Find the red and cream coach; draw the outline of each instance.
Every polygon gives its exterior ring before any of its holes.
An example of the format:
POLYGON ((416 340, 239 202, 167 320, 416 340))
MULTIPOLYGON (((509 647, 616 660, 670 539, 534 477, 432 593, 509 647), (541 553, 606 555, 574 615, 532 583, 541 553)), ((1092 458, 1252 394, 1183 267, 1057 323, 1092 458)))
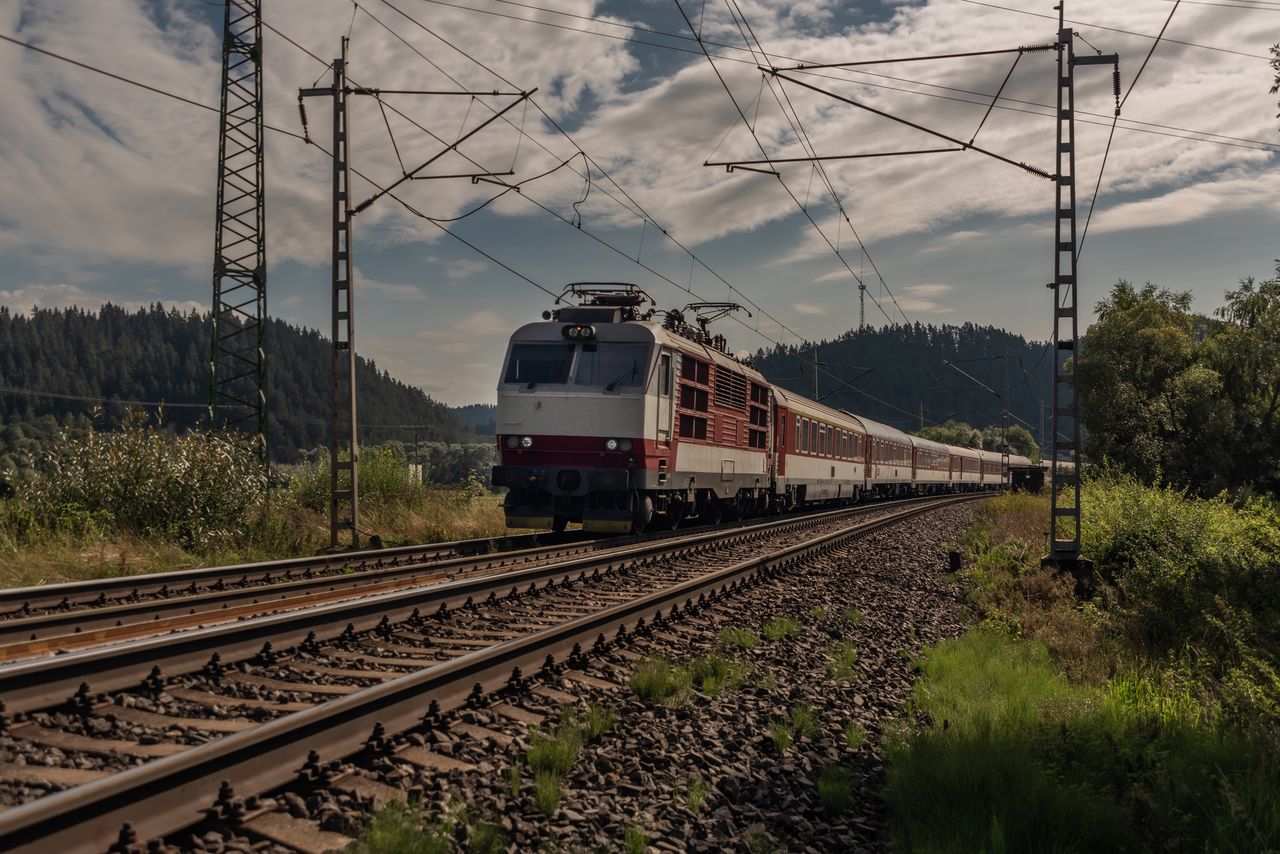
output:
POLYGON ((642 310, 652 300, 634 285, 575 284, 565 290, 580 303, 561 306, 513 332, 500 377, 497 412, 499 463, 493 470, 493 485, 508 488, 504 504, 508 526, 559 530, 572 521, 589 530, 624 532, 662 524, 673 527, 692 516, 706 522, 787 509, 811 502, 851 502, 868 495, 898 495, 1000 486, 1000 454, 995 454, 996 478, 990 482, 980 452, 930 442, 776 387, 750 365, 728 354, 725 338, 708 332, 708 322, 734 308, 728 304, 694 303, 681 312, 642 310))

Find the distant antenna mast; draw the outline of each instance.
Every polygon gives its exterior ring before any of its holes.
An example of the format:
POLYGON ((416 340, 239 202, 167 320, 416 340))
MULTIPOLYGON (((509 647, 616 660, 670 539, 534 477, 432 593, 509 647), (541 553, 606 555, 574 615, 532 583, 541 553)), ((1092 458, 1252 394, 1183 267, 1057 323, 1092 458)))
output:
POLYGON ((866 324, 865 319, 865 298, 866 286, 861 281, 859 284, 859 330, 864 329, 866 324))
POLYGON ((267 460, 266 347, 266 282, 263 147, 262 54, 260 0, 226 0, 224 28, 212 294, 209 416, 211 424, 252 429, 263 460, 267 460))

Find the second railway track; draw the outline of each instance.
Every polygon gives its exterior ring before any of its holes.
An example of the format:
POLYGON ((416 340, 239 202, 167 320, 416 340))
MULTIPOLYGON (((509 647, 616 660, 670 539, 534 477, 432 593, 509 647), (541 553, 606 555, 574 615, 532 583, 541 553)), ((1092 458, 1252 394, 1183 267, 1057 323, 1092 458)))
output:
POLYGON ((578 654, 610 633, 643 623, 852 536, 957 499, 843 511, 633 548, 492 576, 392 593, 0 669, 0 696, 7 705, 5 761, 0 770, 0 796, 9 803, 31 800, 0 814, 0 848, 53 844, 66 851, 99 850, 111 844, 123 821, 132 821, 144 839, 174 831, 178 815, 188 824, 217 798, 219 775, 236 780, 237 791, 260 792, 286 781, 309 764, 348 755, 374 732, 399 732, 433 710, 455 707, 477 692, 495 689, 514 677, 578 654))

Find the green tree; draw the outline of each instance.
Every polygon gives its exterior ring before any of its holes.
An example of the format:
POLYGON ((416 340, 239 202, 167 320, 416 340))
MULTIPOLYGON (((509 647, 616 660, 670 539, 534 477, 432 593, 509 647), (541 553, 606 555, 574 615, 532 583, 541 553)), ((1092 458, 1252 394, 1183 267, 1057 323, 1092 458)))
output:
POLYGON ((965 447, 978 448, 982 446, 982 433, 967 423, 949 420, 942 424, 928 427, 918 433, 923 438, 947 444, 965 447))
POLYGON ((1222 322, 1216 325, 1205 346, 1206 361, 1222 379, 1220 408, 1231 417, 1226 429, 1230 440, 1228 480, 1232 486, 1249 483, 1274 491, 1280 488, 1280 419, 1280 277, 1258 283, 1247 277, 1238 288, 1226 294, 1226 304, 1214 313, 1222 322))
POLYGON ((1114 285, 1111 294, 1097 305, 1098 322, 1090 328, 1077 368, 1082 417, 1087 430, 1085 453, 1094 460, 1109 459, 1141 478, 1195 486, 1200 491, 1210 493, 1229 485, 1228 437, 1233 417, 1221 374, 1202 359, 1203 349, 1196 336, 1204 326, 1192 313, 1190 293, 1175 293, 1148 283, 1140 289, 1123 280, 1114 285))

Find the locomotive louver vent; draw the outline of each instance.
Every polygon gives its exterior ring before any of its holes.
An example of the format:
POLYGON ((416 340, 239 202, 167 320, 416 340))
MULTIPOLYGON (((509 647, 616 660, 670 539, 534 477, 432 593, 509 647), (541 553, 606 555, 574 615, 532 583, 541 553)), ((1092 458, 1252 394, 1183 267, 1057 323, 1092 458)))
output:
POLYGON ((615 323, 620 321, 620 313, 618 309, 605 307, 565 307, 558 310, 556 318, 559 322, 576 323, 615 323))
POLYGON ((744 375, 717 366, 715 377, 715 402, 719 405, 740 409, 745 407, 747 395, 747 381, 744 375))

